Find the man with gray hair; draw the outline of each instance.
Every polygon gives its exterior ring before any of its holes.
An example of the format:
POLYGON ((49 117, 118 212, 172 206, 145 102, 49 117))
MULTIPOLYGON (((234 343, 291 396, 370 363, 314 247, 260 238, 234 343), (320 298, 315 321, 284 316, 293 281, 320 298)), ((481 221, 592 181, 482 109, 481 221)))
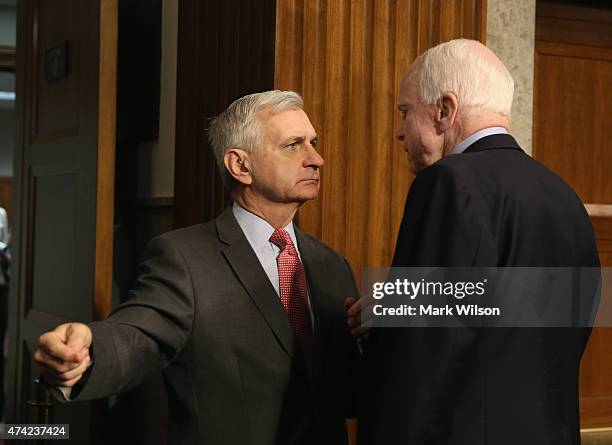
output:
MULTIPOLYGON (((409 156, 411 170, 417 175, 408 194, 393 261, 393 267, 599 267, 599 262, 591 222, 580 199, 562 179, 524 153, 508 131, 514 83, 508 71, 494 53, 477 41, 460 39, 438 45, 417 58, 402 79, 397 106, 402 116, 396 136, 409 156)), ((373 328, 367 348, 368 377, 363 412, 359 413, 360 444, 462 445, 579 444, 578 379, 580 359, 589 335, 589 328, 445 328, 373 328)), ((349 323, 358 333, 357 319, 361 302, 348 309, 349 323)))
POLYGON ((344 299, 357 293, 350 266, 345 259, 326 246, 298 230, 291 221, 300 206, 318 195, 322 158, 316 148, 317 135, 302 107, 302 98, 294 92, 271 91, 243 96, 211 122, 209 136, 217 161, 235 203, 214 221, 167 233, 153 240, 146 249, 140 275, 125 301, 107 320, 89 324, 67 323, 41 336, 35 356, 45 382, 61 387, 67 398, 79 401, 103 397, 127 391, 161 368, 169 394, 170 438, 171 443, 216 445, 343 444, 347 439, 345 417, 350 417, 351 374, 356 345, 345 324, 344 299))

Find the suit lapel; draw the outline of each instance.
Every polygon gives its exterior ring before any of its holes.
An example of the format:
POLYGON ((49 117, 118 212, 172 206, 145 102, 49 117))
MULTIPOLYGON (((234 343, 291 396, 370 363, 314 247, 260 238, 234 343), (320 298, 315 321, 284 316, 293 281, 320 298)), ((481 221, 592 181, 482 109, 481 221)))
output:
POLYGON ((217 231, 219 238, 225 245, 221 251, 241 283, 274 333, 280 343, 289 356, 294 357, 294 334, 285 310, 276 292, 252 248, 239 226, 230 207, 223 212, 216 220, 217 231))
POLYGON ((318 382, 325 358, 325 350, 324 343, 328 337, 329 329, 329 321, 327 315, 331 311, 325 307, 330 301, 325 296, 323 280, 329 278, 326 274, 322 262, 316 260, 320 255, 320 251, 317 245, 296 228, 295 232, 302 261, 307 277, 314 320, 313 345, 313 383, 318 382))

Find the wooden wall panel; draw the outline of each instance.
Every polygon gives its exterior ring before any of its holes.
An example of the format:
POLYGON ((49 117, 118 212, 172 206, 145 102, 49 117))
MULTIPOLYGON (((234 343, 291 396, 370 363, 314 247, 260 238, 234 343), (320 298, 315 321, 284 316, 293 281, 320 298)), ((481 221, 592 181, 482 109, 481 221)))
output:
MULTIPOLYGON (((612 327, 598 327, 593 329, 592 333, 581 363, 580 390, 580 403, 581 427, 586 428, 612 428, 612 357, 610 353, 610 344, 612 340, 612 327)), ((590 211, 595 214, 600 212, 601 216, 591 216, 596 236, 601 264, 609 269, 612 265, 612 214, 612 206, 598 206, 603 208, 604 212, 590 211)), ((612 181, 612 173, 608 173, 608 181, 612 181)))
MULTIPOLYGON (((182 0, 179 4, 179 19, 177 85, 175 164, 175 227, 181 227, 210 220, 218 215, 230 202, 229 194, 223 186, 207 137, 206 129, 211 118, 219 114, 233 101, 247 94, 273 89, 274 80, 274 65, 276 5, 275 0, 261 0, 253 3, 237 0, 182 0)), ((302 29, 302 17, 296 17, 292 26, 302 29)), ((288 67, 288 72, 298 68, 288 67)), ((292 47, 288 42, 284 42, 285 46, 292 47)))
POLYGON ((612 9, 600 9, 578 5, 561 5, 551 2, 538 1, 537 6, 536 40, 559 43, 565 43, 612 48, 612 33, 610 27, 612 20, 612 9))
POLYGON ((534 124, 533 155, 569 182, 585 203, 612 203, 612 182, 609 177, 612 170, 612 153, 609 149, 609 142, 612 138, 612 97, 608 87, 612 82, 612 48, 599 48, 559 43, 536 41, 536 99, 534 103, 534 124))
POLYGON ((474 38, 485 41, 486 0, 372 0, 360 1, 338 0, 278 0, 277 5, 277 21, 275 83, 276 88, 297 91, 304 96, 306 110, 317 132, 325 165, 322 170, 322 187, 319 199, 304 205, 299 214, 300 227, 346 255, 358 276, 364 266, 385 266, 390 264, 407 191, 412 179, 404 152, 395 142, 394 134, 398 121, 396 102, 401 76, 416 56, 439 42, 459 37, 474 38))
MULTIPOLYGON (((612 93, 609 86, 612 81, 612 11, 542 2, 538 2, 536 16, 534 100, 533 155, 567 181, 586 204, 594 226, 602 266, 612 266, 612 169, 612 153, 609 148, 612 137, 612 93)), ((581 428, 612 427, 612 357, 609 346, 612 341, 612 328, 594 328, 581 363, 580 392, 581 428)))

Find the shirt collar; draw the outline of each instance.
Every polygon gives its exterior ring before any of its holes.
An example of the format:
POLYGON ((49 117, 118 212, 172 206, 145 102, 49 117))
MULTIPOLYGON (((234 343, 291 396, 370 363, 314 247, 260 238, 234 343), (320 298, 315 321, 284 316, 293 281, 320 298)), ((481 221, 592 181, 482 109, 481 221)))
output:
POLYGON ((477 141, 487 136, 495 134, 508 134, 507 128, 496 126, 498 127, 491 127, 480 130, 474 133, 468 137, 457 144, 449 154, 460 154, 464 152, 468 147, 477 141))
MULTIPOLYGON (((250 243, 255 250, 259 248, 265 248, 272 244, 269 240, 275 230, 267 221, 243 208, 238 203, 234 202, 232 208, 233 213, 239 225, 250 243)), ((284 228, 289 234, 297 249, 297 241, 292 220, 284 228)))

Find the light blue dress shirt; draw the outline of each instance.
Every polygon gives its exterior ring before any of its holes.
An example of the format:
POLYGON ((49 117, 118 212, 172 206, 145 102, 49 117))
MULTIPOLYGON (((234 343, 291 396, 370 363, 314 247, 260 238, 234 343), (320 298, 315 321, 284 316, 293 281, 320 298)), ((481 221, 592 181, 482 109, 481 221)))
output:
MULTIPOLYGON (((241 206, 234 201, 232 209, 234 215, 237 221, 250 244, 277 293, 280 294, 279 287, 279 280, 277 262, 277 258, 280 252, 280 248, 269 240, 275 230, 267 221, 241 207, 241 206)), ((299 251, 292 221, 284 229, 288 232, 301 260, 301 256, 299 251)))
POLYGON ((478 131, 474 133, 462 141, 457 144, 449 154, 460 154, 464 152, 468 147, 477 141, 487 136, 495 134, 508 134, 508 131, 503 127, 490 127, 478 131))

